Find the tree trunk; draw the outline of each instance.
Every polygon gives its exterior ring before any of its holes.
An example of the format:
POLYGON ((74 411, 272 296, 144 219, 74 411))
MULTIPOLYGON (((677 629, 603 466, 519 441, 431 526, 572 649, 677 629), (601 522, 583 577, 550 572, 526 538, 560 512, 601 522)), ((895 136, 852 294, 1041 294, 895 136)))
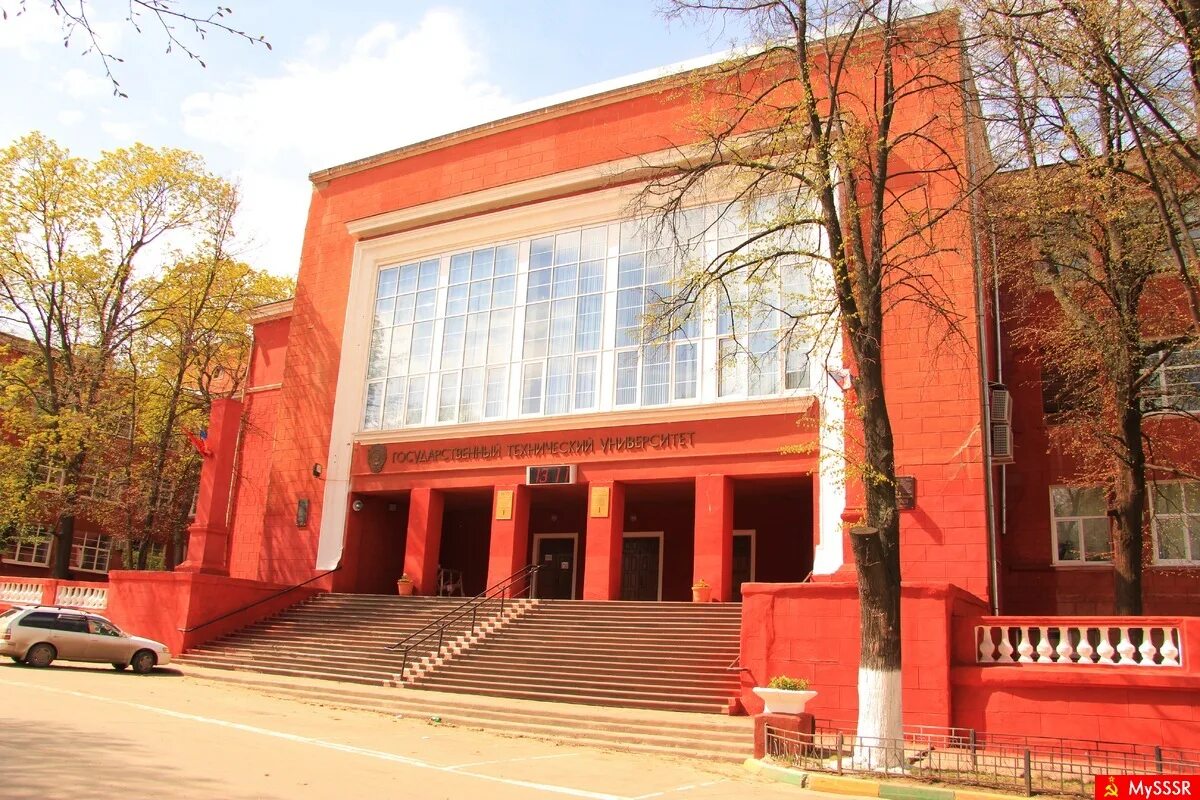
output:
POLYGON ((1120 431, 1125 458, 1116 460, 1119 466, 1115 479, 1112 513, 1112 560, 1115 584, 1115 614, 1125 616, 1142 615, 1142 554, 1144 537, 1143 512, 1146 502, 1145 456, 1142 435, 1142 416, 1136 397, 1124 396, 1119 390, 1118 399, 1121 414, 1120 431))
POLYGON ((86 454, 82 451, 69 460, 64 468, 64 487, 70 487, 64 501, 55 535, 54 551, 50 577, 57 579, 69 579, 71 558, 73 550, 78 494, 78 482, 83 470, 86 454))
POLYGON ((893 437, 884 396, 878 337, 868 335, 869 343, 855 347, 859 374, 854 384, 863 410, 866 467, 864 473, 867 533, 852 535, 858 581, 861 629, 860 641, 858 743, 853 754, 856 768, 887 770, 903 766, 902 728, 899 521, 896 505, 893 437))

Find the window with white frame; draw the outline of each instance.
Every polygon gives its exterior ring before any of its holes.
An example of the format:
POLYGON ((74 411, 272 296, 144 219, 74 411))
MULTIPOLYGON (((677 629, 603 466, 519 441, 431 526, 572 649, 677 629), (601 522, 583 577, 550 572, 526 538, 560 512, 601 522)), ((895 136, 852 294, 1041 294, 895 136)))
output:
POLYGON ((1052 527, 1055 549, 1055 562, 1061 564, 1075 564, 1105 562, 1111 561, 1111 551, 1107 510, 1103 489, 1099 487, 1075 487, 1055 486, 1050 489, 1052 517, 1052 527))
POLYGON ((71 565, 74 570, 93 572, 108 572, 112 543, 111 537, 90 531, 76 534, 72 549, 71 565))
POLYGON ((1182 411, 1189 412, 1200 411, 1200 348, 1177 349, 1162 360, 1160 355, 1150 356, 1150 364, 1156 364, 1161 360, 1146 384, 1146 400, 1144 406, 1148 411, 1182 411))
POLYGON ((3 561, 10 563, 34 566, 48 566, 51 548, 51 532, 47 527, 40 526, 21 530, 10 539, 3 554, 3 561))
POLYGON ((1151 500, 1155 562, 1165 564, 1200 563, 1200 483, 1194 482, 1176 481, 1172 482, 1157 482, 1152 485, 1151 500))
POLYGON ((363 430, 381 430, 786 395, 808 390, 808 343, 786 331, 790 297, 809 286, 798 265, 760 268, 739 290, 756 302, 729 309, 730 326, 721 329, 711 301, 673 308, 671 298, 689 264, 713 258, 720 236, 745 238, 753 223, 748 213, 721 222, 715 206, 681 213, 694 236, 664 247, 642 222, 612 222, 381 267, 377 273, 362 422, 363 430), (726 349, 735 363, 718 381, 716 364, 726 349))

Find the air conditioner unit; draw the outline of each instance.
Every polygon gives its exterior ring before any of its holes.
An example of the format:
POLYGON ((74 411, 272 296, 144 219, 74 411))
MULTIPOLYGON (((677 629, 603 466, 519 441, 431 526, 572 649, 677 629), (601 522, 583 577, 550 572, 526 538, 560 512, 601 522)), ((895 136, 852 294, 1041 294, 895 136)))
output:
POLYGON ((1011 416, 1011 395, 1007 388, 998 384, 992 384, 989 389, 989 420, 991 460, 993 464, 1005 464, 1014 462, 1011 416))

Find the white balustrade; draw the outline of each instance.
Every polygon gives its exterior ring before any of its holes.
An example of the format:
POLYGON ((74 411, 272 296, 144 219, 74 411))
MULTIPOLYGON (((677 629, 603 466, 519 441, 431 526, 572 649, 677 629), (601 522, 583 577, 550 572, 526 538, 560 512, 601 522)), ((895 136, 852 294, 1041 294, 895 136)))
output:
POLYGON ((1130 625, 1123 620, 1111 625, 1094 623, 1060 624, 991 624, 976 626, 977 664, 1061 664, 1178 667, 1182 665, 1182 641, 1179 627, 1172 625, 1130 625))
POLYGON ((57 592, 56 605, 70 606, 93 609, 102 609, 107 607, 107 587, 60 585, 57 592))
POLYGON ((38 583, 30 583, 14 581, 0 581, 0 602, 12 604, 35 604, 41 602, 42 592, 42 586, 38 583))

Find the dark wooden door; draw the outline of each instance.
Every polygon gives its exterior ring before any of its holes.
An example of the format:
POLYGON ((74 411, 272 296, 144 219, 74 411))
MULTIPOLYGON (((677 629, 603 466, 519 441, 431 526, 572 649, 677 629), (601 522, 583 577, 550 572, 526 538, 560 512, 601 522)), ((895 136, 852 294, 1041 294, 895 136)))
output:
POLYGON ((659 567, 662 554, 660 553, 661 540, 656 537, 626 537, 623 541, 621 592, 620 600, 656 601, 661 599, 659 592, 659 567))
POLYGON ((753 580, 752 569, 753 559, 752 554, 753 536, 743 534, 733 536, 732 568, 733 600, 738 603, 742 600, 741 589, 742 583, 753 580))
POLYGON ((572 599, 575 575, 575 538, 539 538, 535 560, 541 567, 536 574, 534 596, 543 599, 572 599))

